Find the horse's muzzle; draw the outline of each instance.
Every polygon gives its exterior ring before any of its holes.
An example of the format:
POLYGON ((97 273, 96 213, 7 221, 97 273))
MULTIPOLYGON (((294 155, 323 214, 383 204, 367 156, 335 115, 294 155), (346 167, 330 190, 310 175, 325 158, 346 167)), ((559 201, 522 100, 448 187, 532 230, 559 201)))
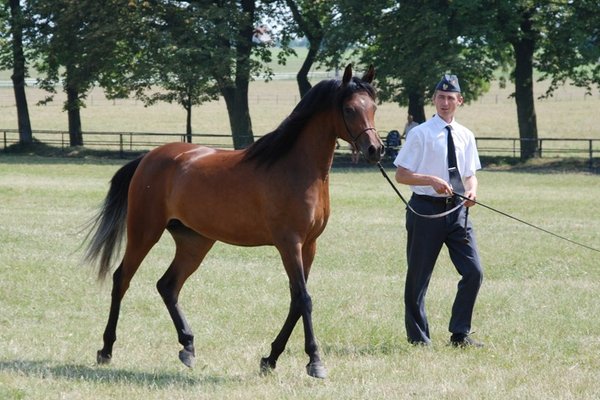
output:
POLYGON ((369 145, 366 152, 364 152, 364 155, 366 159, 369 163, 374 163, 379 162, 382 158, 385 152, 385 147, 382 145, 369 145))

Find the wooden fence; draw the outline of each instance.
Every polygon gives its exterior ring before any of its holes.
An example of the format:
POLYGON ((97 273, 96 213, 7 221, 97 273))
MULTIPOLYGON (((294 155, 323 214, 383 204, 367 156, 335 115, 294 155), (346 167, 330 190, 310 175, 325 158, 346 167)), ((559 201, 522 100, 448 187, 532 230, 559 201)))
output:
MULTIPOLYGON (((144 152, 167 142, 180 141, 186 141, 186 135, 179 133, 131 132, 84 132, 84 139, 85 147, 89 149, 117 151, 122 157, 128 152, 144 152)), ((587 158, 591 170, 593 166, 594 155, 600 154, 600 139, 582 138, 539 138, 537 157, 565 157, 587 158)), ((521 146, 527 139, 499 137, 477 137, 476 141, 480 155, 512 157, 520 157, 521 146)), ((45 144, 63 149, 69 148, 69 134, 65 131, 35 130, 34 137, 39 141, 45 144)), ((233 148, 231 134, 192 134, 192 142, 222 148, 233 148)), ((4 149, 19 142, 18 129, 1 129, 4 149)), ((379 131, 384 141, 387 132, 379 131)), ((341 146, 340 151, 348 151, 348 146, 341 146)))

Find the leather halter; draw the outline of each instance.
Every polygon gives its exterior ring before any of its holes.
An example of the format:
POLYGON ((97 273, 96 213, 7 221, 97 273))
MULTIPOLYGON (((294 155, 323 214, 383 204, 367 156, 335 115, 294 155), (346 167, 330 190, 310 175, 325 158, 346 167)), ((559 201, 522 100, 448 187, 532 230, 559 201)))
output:
POLYGON ((352 133, 349 127, 344 114, 343 109, 341 111, 343 121, 347 132, 349 137, 350 137, 353 148, 360 151, 357 142, 360 137, 367 132, 371 130, 376 132, 377 134, 377 129, 373 127, 368 127, 362 130, 355 137, 352 133))

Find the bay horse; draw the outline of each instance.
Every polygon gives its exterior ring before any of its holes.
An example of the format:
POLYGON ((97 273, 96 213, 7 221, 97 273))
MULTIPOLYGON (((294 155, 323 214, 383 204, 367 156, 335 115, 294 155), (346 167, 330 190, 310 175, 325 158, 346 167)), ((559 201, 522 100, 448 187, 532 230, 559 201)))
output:
POLYGON ((178 356, 187 367, 192 367, 195 359, 194 335, 178 303, 179 293, 187 278, 196 271, 207 253, 216 241, 242 246, 273 245, 279 252, 290 283, 291 302, 286 320, 280 332, 272 343, 270 354, 260 361, 261 373, 273 370, 298 320, 302 317, 305 337, 305 350, 309 357, 307 372, 311 377, 326 378, 326 370, 321 361, 312 325, 312 301, 307 289, 307 279, 315 256, 317 239, 324 230, 330 213, 329 176, 338 137, 350 143, 371 163, 379 161, 384 151, 384 146, 374 126, 376 92, 372 85, 374 70, 372 65, 362 78, 352 77, 352 67, 347 65, 342 80, 325 80, 315 85, 300 101, 289 116, 273 131, 242 150, 225 150, 184 143, 165 144, 126 164, 115 173, 102 207, 93 224, 85 255, 85 261, 98 265, 98 279, 105 279, 119 250, 126 229, 126 247, 121 263, 114 272, 109 317, 103 336, 103 348, 97 352, 97 363, 106 364, 111 360, 121 302, 141 262, 167 229, 172 236, 176 247, 174 258, 167 270, 157 283, 157 288, 174 323, 182 349, 178 356))

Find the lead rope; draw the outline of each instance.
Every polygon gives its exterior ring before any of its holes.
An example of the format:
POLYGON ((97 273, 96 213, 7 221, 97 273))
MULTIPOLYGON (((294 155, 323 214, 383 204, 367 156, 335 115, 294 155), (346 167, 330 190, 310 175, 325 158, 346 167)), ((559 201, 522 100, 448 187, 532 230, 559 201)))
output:
MULTIPOLYGON (((600 250, 591 246, 578 242, 555 233, 518 218, 494 208, 472 199, 470 199, 458 193, 454 193, 454 195, 464 200, 460 205, 444 213, 433 215, 422 215, 414 211, 390 179, 380 162, 378 162, 377 165, 385 178, 405 205, 414 213, 425 218, 436 218, 444 216, 454 211, 464 204, 465 201, 470 201, 487 209, 514 220, 535 229, 543 232, 570 243, 586 249, 600 253, 600 250)), ((465 231, 466 229, 466 218, 465 220, 465 231)), ((467 208, 467 213, 470 208, 467 208)))
MULTIPOLYGON (((416 215, 424 218, 431 219, 441 218, 446 216, 452 213, 457 210, 464 205, 465 201, 464 199, 457 205, 453 208, 442 213, 429 215, 427 214, 423 214, 419 213, 413 209, 390 179, 380 162, 377 163, 377 164, 384 177, 392 187, 396 193, 409 210, 416 215)), ((466 220, 465 225, 466 227, 466 220)))

